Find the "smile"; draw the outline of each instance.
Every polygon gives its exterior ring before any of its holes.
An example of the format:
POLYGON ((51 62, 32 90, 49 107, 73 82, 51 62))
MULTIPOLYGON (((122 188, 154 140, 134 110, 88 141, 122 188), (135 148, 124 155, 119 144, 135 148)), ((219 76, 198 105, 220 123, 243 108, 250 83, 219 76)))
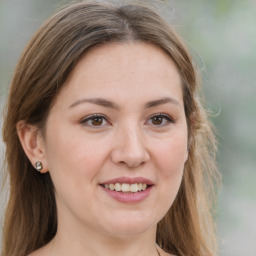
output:
POLYGON ((151 192, 155 184, 150 180, 143 177, 119 177, 104 182, 99 184, 103 191, 112 198, 120 202, 125 203, 139 203, 139 202, 144 200, 148 197, 149 197, 152 192, 151 192))
POLYGON ((110 190, 113 191, 128 193, 135 193, 146 190, 149 185, 148 185, 145 183, 135 183, 131 184, 123 183, 112 183, 110 184, 105 184, 103 185, 105 188, 110 190))

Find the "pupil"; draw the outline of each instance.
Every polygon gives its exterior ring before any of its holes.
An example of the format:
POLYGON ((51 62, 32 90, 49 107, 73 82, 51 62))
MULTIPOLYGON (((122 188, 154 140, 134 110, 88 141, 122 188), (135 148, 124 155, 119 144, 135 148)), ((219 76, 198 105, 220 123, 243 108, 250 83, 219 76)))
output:
POLYGON ((95 117, 92 121, 92 124, 96 126, 98 126, 102 124, 102 118, 98 117, 96 119, 95 117))
POLYGON ((162 117, 154 117, 153 120, 153 124, 158 125, 160 125, 162 122, 162 117))

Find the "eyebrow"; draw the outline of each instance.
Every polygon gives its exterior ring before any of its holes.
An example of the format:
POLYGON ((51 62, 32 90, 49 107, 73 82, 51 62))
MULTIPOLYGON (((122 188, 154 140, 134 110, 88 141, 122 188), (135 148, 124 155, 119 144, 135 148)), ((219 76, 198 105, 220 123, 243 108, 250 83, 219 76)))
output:
POLYGON ((149 108, 154 107, 160 105, 166 104, 167 103, 171 103, 176 105, 180 107, 181 107, 181 104, 176 99, 168 97, 166 97, 164 98, 148 102, 145 104, 145 108, 149 108))
POLYGON ((85 103, 90 103, 98 105, 109 108, 113 108, 114 109, 119 110, 119 107, 114 103, 105 99, 99 98, 91 98, 87 99, 82 99, 78 100, 72 104, 69 108, 71 108, 80 104, 85 103))
MULTIPOLYGON (((71 106, 70 104, 69 108, 72 108, 80 104, 85 103, 90 103, 102 106, 108 108, 117 109, 115 110, 120 110, 120 107, 116 104, 108 100, 101 98, 85 98, 75 101, 71 106)), ((169 97, 166 97, 152 101, 150 101, 145 104, 145 108, 149 108, 161 105, 168 103, 171 103, 179 107, 181 107, 181 104, 176 99, 169 97)))

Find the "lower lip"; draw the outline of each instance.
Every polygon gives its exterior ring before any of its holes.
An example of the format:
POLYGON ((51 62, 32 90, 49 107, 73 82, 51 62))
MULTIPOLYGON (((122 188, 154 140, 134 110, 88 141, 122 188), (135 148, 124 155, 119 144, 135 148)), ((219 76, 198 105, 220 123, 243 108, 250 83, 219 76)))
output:
POLYGON ((151 190, 153 187, 153 186, 148 187, 146 190, 138 192, 132 193, 133 192, 128 193, 115 191, 113 190, 114 191, 104 188, 106 187, 101 186, 104 191, 111 197, 116 200, 120 202, 131 203, 139 202, 147 198, 150 194, 151 190))

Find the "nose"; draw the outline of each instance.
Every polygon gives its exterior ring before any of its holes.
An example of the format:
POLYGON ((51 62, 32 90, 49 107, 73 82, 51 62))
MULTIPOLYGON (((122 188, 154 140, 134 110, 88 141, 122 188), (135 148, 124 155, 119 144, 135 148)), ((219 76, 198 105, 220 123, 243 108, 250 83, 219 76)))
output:
POLYGON ((111 153, 111 157, 112 161, 116 164, 120 164, 125 165, 130 168, 134 168, 143 165, 147 162, 149 161, 150 157, 149 153, 145 145, 145 140, 142 135, 138 128, 131 128, 133 129, 128 129, 120 131, 116 134, 115 138, 114 147, 111 153))

